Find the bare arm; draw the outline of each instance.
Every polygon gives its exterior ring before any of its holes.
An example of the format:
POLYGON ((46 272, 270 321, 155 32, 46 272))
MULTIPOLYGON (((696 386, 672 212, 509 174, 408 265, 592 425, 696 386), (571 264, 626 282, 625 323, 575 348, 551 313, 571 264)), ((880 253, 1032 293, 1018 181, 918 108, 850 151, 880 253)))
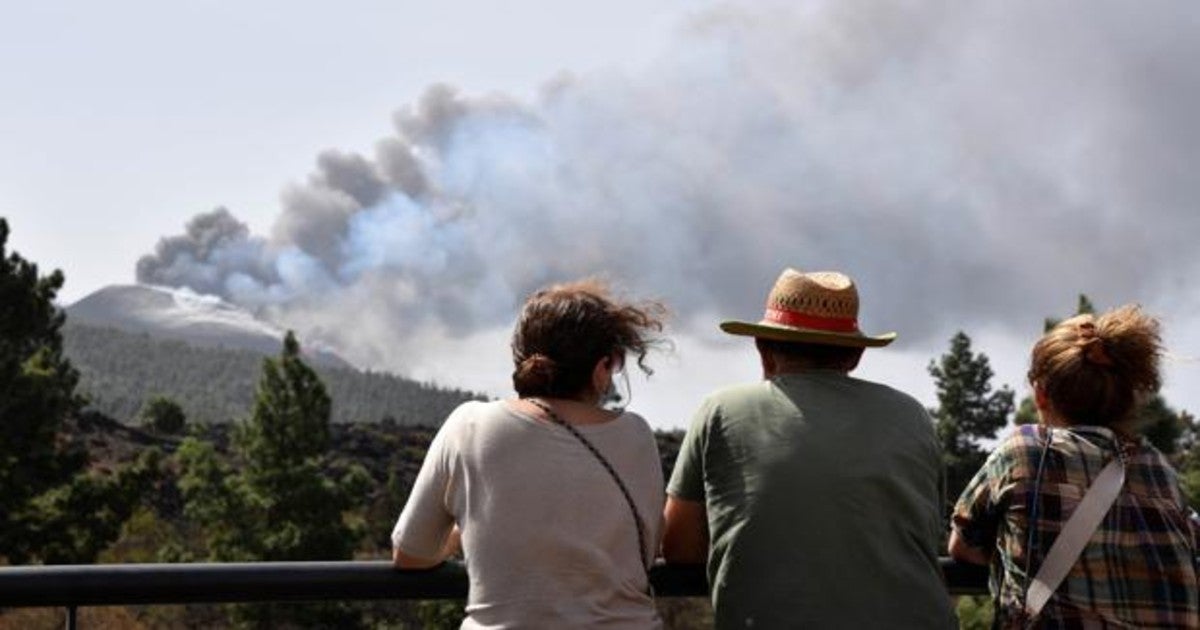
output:
POLYGON ((448 535, 445 543, 436 558, 423 558, 410 555, 402 551, 397 547, 393 547, 393 563, 395 567, 402 569, 424 569, 431 568, 440 564, 459 550, 461 543, 461 532, 456 524, 448 535))
POLYGON ((701 564, 707 560, 709 539, 705 503, 681 499, 668 495, 664 511, 664 532, 662 549, 664 557, 668 563, 701 564))
POLYGON ((951 557, 957 560, 974 564, 985 565, 989 564, 990 560, 990 553, 986 550, 968 545, 961 536, 957 528, 951 528, 948 550, 951 557))

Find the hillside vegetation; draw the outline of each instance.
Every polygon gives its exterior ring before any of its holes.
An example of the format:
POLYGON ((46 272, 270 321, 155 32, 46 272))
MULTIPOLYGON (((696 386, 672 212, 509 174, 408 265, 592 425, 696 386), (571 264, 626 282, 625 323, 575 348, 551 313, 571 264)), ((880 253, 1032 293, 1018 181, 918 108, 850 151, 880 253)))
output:
MULTIPOLYGON (((81 375, 79 392, 88 398, 89 407, 114 418, 133 420, 146 401, 156 395, 166 395, 178 402, 191 422, 222 423, 244 416, 250 408, 264 357, 253 351, 195 346, 179 341, 158 339, 150 336, 68 322, 63 331, 64 353, 81 375)), ((332 420, 336 423, 363 422, 393 422, 400 425, 438 425, 457 404, 483 395, 422 383, 390 374, 314 366, 333 399, 332 420)))

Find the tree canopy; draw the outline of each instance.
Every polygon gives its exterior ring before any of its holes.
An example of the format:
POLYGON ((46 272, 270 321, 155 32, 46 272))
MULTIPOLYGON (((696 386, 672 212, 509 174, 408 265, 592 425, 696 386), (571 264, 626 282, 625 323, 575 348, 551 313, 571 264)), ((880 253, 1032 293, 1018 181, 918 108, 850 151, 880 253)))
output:
POLYGON ((14 564, 30 562, 89 562, 118 535, 120 526, 157 476, 157 452, 147 452, 137 465, 107 476, 87 473, 88 456, 82 446, 67 438, 64 425, 77 416, 84 401, 75 392, 79 375, 63 355, 61 329, 66 318, 54 301, 65 280, 58 269, 43 277, 35 264, 8 250, 9 223, 0 217, 0 515, 0 556, 14 564))
POLYGON ((938 407, 931 410, 946 466, 946 498, 951 504, 986 459, 987 453, 982 441, 995 439, 998 431, 1005 426, 1013 409, 1014 392, 1006 386, 994 392, 990 381, 994 374, 987 356, 983 353, 973 354, 970 337, 960 331, 951 338, 949 351, 929 364, 928 370, 935 380, 938 407))
MULTIPOLYGON (((179 483, 185 502, 185 514, 199 525, 207 541, 208 559, 226 561, 282 561, 350 559, 363 533, 346 521, 344 513, 364 502, 370 478, 362 468, 351 469, 340 481, 327 478, 323 468, 330 446, 330 400, 322 381, 302 359, 294 334, 287 333, 280 356, 265 359, 251 415, 234 429, 233 450, 242 467, 236 471, 219 458, 212 444, 191 437, 181 445, 179 456, 183 473, 179 483)), ((242 620, 254 626, 271 627, 279 623, 292 624, 343 625, 350 620, 341 617, 335 606, 274 607, 257 606, 241 609, 242 620)))
POLYGON ((182 407, 172 398, 160 395, 156 395, 148 400, 144 405, 139 415, 141 419, 143 426, 155 432, 167 434, 177 434, 185 428, 187 419, 182 407))

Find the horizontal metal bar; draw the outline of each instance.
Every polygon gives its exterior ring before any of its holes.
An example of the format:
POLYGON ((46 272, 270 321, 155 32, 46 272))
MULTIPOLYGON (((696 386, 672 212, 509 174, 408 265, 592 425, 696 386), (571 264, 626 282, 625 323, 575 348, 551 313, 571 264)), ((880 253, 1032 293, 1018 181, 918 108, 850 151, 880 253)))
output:
MULTIPOLYGON (((0 607, 37 607, 288 601, 397 599, 410 600, 466 598, 468 582, 464 566, 451 562, 429 570, 396 570, 389 561, 349 561, 345 562, 268 562, 240 563, 67 565, 0 567, 0 607)), ((651 576, 657 596, 707 596, 705 568, 697 565, 663 565, 654 567, 651 576)), ((986 593, 986 569, 943 560, 943 571, 951 594, 986 593)))

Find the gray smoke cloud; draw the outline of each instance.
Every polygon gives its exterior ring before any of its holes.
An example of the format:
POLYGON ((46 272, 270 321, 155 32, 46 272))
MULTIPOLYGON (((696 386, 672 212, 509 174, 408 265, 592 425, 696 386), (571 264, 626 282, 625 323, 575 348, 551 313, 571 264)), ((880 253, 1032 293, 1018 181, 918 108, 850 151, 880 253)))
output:
POLYGON ((136 274, 139 282, 164 286, 187 287, 204 294, 225 295, 231 282, 240 275, 251 274, 270 284, 278 282, 274 257, 268 250, 266 240, 251 235, 246 224, 238 220, 223 206, 195 216, 186 225, 184 234, 161 239, 152 255, 143 256, 137 263, 136 274))
POLYGON ((362 364, 394 367, 412 336, 436 331, 455 336, 509 323, 522 296, 546 282, 603 272, 638 294, 662 297, 673 307, 682 326, 712 326, 714 316, 757 318, 768 286, 783 266, 846 269, 861 285, 866 330, 897 329, 907 341, 977 325, 1036 331, 1042 316, 1064 310, 1079 291, 1108 304, 1174 295, 1193 302, 1200 181, 1192 171, 1200 161, 1200 69, 1200 6, 1194 3, 1058 2, 847 2, 724 8, 692 19, 660 62, 635 75, 608 73, 555 79, 532 103, 501 96, 471 96, 440 84, 394 115, 394 131, 368 156, 330 150, 318 156, 316 172, 282 194, 282 210, 268 238, 253 235, 223 208, 199 216, 138 263, 138 280, 219 295, 325 338, 362 364))

